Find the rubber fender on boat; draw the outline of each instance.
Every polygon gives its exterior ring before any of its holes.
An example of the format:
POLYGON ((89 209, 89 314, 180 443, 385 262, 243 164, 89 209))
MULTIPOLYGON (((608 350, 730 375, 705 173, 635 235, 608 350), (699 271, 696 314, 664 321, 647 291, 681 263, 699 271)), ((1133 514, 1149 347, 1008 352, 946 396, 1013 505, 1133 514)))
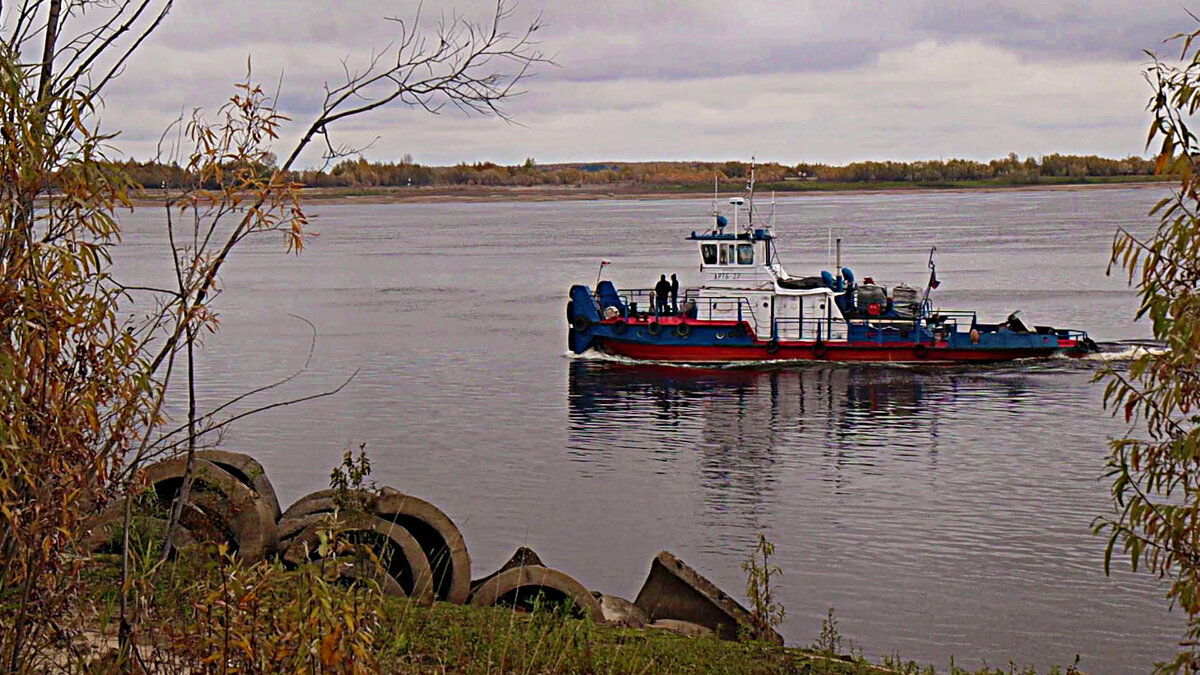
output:
POLYGON ((587 333, 591 327, 591 322, 587 317, 580 315, 581 316, 576 316, 572 322, 572 328, 578 333, 587 333))
POLYGON ((928 350, 927 346, 923 343, 917 343, 913 349, 914 356, 920 359, 926 358, 928 354, 928 350))
POLYGON ((687 338, 690 334, 691 330, 689 325, 686 323, 680 323, 675 327, 674 332, 678 337, 683 338, 687 338))
POLYGON ((746 331, 743 323, 739 323, 729 330, 729 335, 732 337, 741 337, 745 335, 746 331))
POLYGON ((595 297, 590 289, 582 285, 577 284, 572 286, 569 294, 569 298, 572 302, 572 320, 577 316, 583 316, 594 323, 601 320, 598 304, 595 297))
POLYGON ((612 333, 615 335, 620 335, 624 333, 627 329, 627 325, 626 321, 622 320, 617 320, 611 327, 612 333))
POLYGON ((661 325, 656 321, 650 323, 647 327, 648 333, 653 336, 658 335, 661 331, 661 325))
POLYGON ((828 350, 824 342, 816 342, 813 347, 813 354, 814 358, 821 359, 825 357, 828 351, 828 350))
POLYGON ((568 323, 572 323, 574 318, 574 304, 573 300, 568 300, 566 307, 566 314, 568 323))
POLYGON ((780 345, 778 341, 773 339, 766 343, 766 351, 770 354, 774 354, 778 352, 780 348, 780 345))

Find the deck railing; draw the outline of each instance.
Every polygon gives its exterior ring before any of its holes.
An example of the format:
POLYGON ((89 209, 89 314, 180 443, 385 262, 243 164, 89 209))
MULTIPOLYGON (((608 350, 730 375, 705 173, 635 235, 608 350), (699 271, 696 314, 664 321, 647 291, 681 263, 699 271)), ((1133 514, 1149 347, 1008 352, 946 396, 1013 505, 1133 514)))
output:
POLYGON ((789 340, 832 340, 835 323, 840 327, 845 327, 846 323, 843 319, 837 318, 816 317, 808 318, 788 318, 778 317, 774 319, 770 337, 777 340, 781 338, 789 340))
MULTIPOLYGON (((682 292, 674 305, 666 312, 661 312, 654 289, 630 289, 617 292, 621 302, 622 318, 628 319, 635 306, 637 314, 656 317, 663 316, 680 316, 689 302, 694 304, 694 318, 702 320, 724 320, 749 321, 753 327, 757 324, 752 304, 747 298, 739 296, 720 297, 700 296, 697 289, 687 289, 682 292)), ((593 298, 599 313, 603 316, 600 298, 593 294, 593 298)))

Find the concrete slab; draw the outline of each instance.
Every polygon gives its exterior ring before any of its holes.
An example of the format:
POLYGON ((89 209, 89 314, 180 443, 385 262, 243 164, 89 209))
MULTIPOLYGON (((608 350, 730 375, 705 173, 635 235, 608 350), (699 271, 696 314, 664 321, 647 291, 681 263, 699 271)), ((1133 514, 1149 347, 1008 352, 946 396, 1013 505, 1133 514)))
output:
POLYGON ((520 546, 510 558, 495 571, 490 574, 478 579, 472 580, 471 585, 472 592, 484 583, 501 573, 508 570, 523 566, 538 566, 547 567, 542 561, 536 552, 526 546, 520 546))
POLYGON ((615 596, 593 593, 600 604, 605 623, 615 625, 640 629, 645 627, 650 621, 645 612, 626 599, 615 596))
MULTIPOLYGON (((646 581, 634 602, 651 620, 670 619, 684 621, 707 627, 725 640, 739 640, 739 626, 753 632, 754 623, 748 610, 698 572, 667 551, 662 551, 655 557, 646 581)), ((774 630, 761 634, 760 638, 778 644, 784 643, 782 637, 774 630)))
POLYGON ((707 627, 691 622, 674 619, 659 619, 650 623, 647 627, 651 629, 664 630, 691 637, 702 637, 714 635, 714 631, 707 627))

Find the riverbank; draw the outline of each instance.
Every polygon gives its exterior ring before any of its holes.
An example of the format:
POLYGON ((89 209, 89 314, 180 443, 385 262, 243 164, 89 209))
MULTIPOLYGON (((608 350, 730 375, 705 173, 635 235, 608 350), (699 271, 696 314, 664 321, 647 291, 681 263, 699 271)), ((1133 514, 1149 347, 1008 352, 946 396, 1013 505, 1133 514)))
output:
MULTIPOLYGON (((583 201, 612 200, 648 200, 708 198, 712 193, 712 185, 662 185, 622 183, 616 184, 548 185, 521 187, 475 185, 449 186, 304 188, 302 197, 309 202, 400 203, 583 201)), ((1171 184, 1167 177, 1149 176, 1121 176, 1092 178, 1044 178, 1035 183, 1013 183, 1000 179, 932 183, 892 182, 854 183, 826 182, 792 182, 759 184, 756 188, 760 198, 773 192, 780 197, 863 192, 879 193, 936 192, 978 192, 1064 190, 1086 190, 1124 188, 1161 187, 1171 184)), ((145 189, 135 200, 139 206, 161 205, 163 190, 145 189)), ((721 194, 732 193, 727 186, 721 194)))
MULTIPOLYGON (((317 202, 352 201, 359 203, 407 203, 605 200, 644 200, 705 198, 711 195, 711 186, 691 185, 668 186, 622 184, 614 185, 507 187, 474 186, 444 187, 310 188, 303 191, 304 199, 317 202)), ((898 193, 918 191, 979 191, 1072 190, 1162 186, 1166 182, 1155 177, 1121 177, 1110 179, 1050 179, 1034 184, 1013 184, 995 180, 969 181, 949 183, 916 183, 894 182, 868 183, 825 183, 813 182, 758 185, 757 190, 760 196, 775 192, 777 196, 786 197, 836 193, 870 192, 875 193, 898 193)))
MULTIPOLYGON (((713 193, 710 185, 652 185, 632 184, 513 187, 496 186, 422 187, 384 187, 308 188, 302 194, 310 201, 331 201, 350 200, 363 203, 415 202, 420 203, 452 202, 610 200, 643 200, 707 198, 713 193)), ((1162 186, 1167 182, 1154 176, 1079 179, 1049 178, 1033 184, 1016 184, 997 179, 989 180, 929 183, 893 182, 862 183, 794 182, 757 185, 756 190, 761 197, 772 192, 781 197, 854 192, 893 193, 932 191, 979 191, 1080 190, 1162 186)))
MULTIPOLYGON (((170 537, 174 554, 159 562, 173 500, 168 494, 188 470, 182 456, 144 467, 146 490, 131 504, 115 500, 89 521, 79 546, 92 554, 79 560, 81 576, 63 621, 70 651, 49 656, 81 665, 88 672, 117 672, 134 660, 146 673, 239 672, 416 673, 420 672, 799 673, 932 675, 936 670, 895 656, 872 663, 840 632, 832 608, 808 647, 787 647, 775 629, 783 619, 766 536, 747 559, 747 593, 760 599, 749 609, 666 550, 656 555, 634 601, 590 589, 523 546, 494 573, 472 572, 470 555, 458 527, 435 505, 390 487, 362 488, 370 469, 363 454, 356 462, 350 452, 331 474, 331 489, 310 493, 284 510, 262 465, 246 454, 206 449, 193 457, 193 485, 177 528, 170 537), (129 648, 122 657, 120 634, 127 635, 129 648), (128 561, 118 554, 127 540, 128 561)), ((952 675, 972 672, 953 667, 952 675)))
MULTIPOLYGON (((553 608, 529 612, 497 607, 477 607, 425 602, 358 591, 330 583, 312 591, 324 607, 356 615, 350 626, 358 634, 344 634, 335 621, 309 626, 320 639, 313 646, 311 659, 337 655, 351 644, 368 650, 355 656, 374 673, 610 673, 614 674, 691 673, 874 675, 934 675, 935 668, 902 661, 899 655, 876 664, 868 661, 838 635, 835 624, 826 624, 810 648, 783 647, 760 641, 732 642, 710 635, 691 637, 662 630, 645 631, 597 624, 553 608)), ((313 582, 300 571, 281 571, 271 578, 228 562, 193 557, 166 563, 147 585, 143 604, 154 612, 138 628, 139 655, 152 672, 175 672, 195 660, 235 663, 258 660, 282 668, 304 650, 307 636, 283 619, 308 609, 300 591, 313 582), (253 622, 239 623, 223 613, 229 606, 257 613, 253 622)), ((89 644, 107 663, 114 663, 117 643, 120 566, 119 555, 99 555, 88 569, 89 644)), ((966 670, 952 666, 952 675, 1034 674, 1035 670, 966 670)), ((357 672, 344 665, 330 672, 357 672)))

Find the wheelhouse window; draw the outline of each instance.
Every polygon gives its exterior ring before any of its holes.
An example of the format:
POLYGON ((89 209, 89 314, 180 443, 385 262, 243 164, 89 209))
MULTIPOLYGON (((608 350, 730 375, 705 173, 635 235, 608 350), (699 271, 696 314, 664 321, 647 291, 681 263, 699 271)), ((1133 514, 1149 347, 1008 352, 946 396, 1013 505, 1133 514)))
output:
POLYGON ((719 265, 727 265, 731 263, 733 245, 722 244, 719 248, 719 265))
POLYGON ((703 263, 707 265, 713 265, 717 264, 717 244, 701 244, 701 251, 703 263))
POLYGON ((737 262, 741 265, 752 265, 754 262, 753 245, 748 243, 738 244, 737 253, 737 262))

